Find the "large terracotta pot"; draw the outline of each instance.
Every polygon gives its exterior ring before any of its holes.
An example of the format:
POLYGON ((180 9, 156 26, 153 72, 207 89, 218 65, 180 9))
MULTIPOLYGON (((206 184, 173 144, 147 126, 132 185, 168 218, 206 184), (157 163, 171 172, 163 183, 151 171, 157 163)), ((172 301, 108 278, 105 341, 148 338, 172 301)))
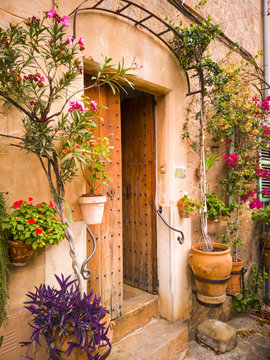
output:
POLYGON ((94 225, 95 224, 100 224, 102 221, 103 214, 106 201, 106 196, 102 195, 82 195, 79 199, 80 204, 83 217, 83 221, 84 220, 86 224, 94 225))
MULTIPOLYGON (((67 354, 62 353, 61 357, 55 356, 54 356, 53 360, 70 360, 74 359, 83 360, 88 360, 88 357, 86 352, 85 351, 81 353, 80 349, 74 349, 70 356, 67 356, 67 354)), ((97 354, 99 354, 100 358, 100 360, 105 360, 109 355, 111 351, 111 347, 105 341, 99 345, 97 351, 93 352, 93 356, 97 354)), ((107 312, 103 318, 102 317, 101 323, 106 325, 105 326, 106 331, 108 328, 107 336, 111 344, 112 341, 114 322, 110 320, 110 316, 107 312)), ((68 341, 76 341, 76 337, 73 333, 73 335, 67 337, 64 341, 61 347, 61 351, 66 351, 68 349, 69 345, 68 346, 68 341)), ((58 347, 60 346, 60 342, 59 337, 55 337, 55 346, 58 347)))
POLYGON ((15 266, 22 266, 26 265, 26 264, 33 254, 35 250, 33 249, 32 245, 27 244, 20 242, 13 241, 9 240, 8 242, 9 248, 10 262, 15 266))
POLYGON ((239 293, 241 293, 241 274, 243 263, 241 259, 237 259, 237 261, 232 263, 232 269, 230 278, 227 284, 226 291, 226 293, 231 295, 239 293))
POLYGON ((197 300, 204 304, 218 305, 224 302, 226 298, 226 293, 225 291, 227 283, 229 279, 232 268, 232 258, 230 252, 230 248, 225 244, 213 243, 213 252, 202 251, 202 242, 193 244, 189 257, 189 262, 195 277, 197 289, 197 300))
POLYGON ((263 261, 263 265, 268 268, 270 268, 270 237, 266 237, 265 239, 264 237, 264 244, 265 246, 264 245, 263 261))

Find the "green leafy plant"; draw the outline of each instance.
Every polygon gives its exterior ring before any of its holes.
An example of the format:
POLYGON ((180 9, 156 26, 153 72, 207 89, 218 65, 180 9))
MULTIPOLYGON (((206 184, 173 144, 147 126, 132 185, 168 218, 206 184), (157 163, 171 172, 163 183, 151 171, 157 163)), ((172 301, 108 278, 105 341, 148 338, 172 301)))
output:
POLYGON ((252 268, 252 283, 242 290, 241 294, 236 294, 233 298, 232 304, 232 308, 238 311, 239 312, 245 312, 249 306, 250 308, 260 309, 262 302, 262 300, 258 293, 258 289, 262 289, 264 282, 264 278, 268 279, 268 277, 267 273, 259 271, 256 265, 254 264, 252 268))
POLYGON ((206 217, 210 220, 214 221, 215 220, 220 216, 229 217, 230 215, 230 208, 227 208, 224 203, 218 196, 213 193, 206 193, 206 197, 207 207, 206 217))
MULTIPOLYGON (((5 325, 8 319, 7 314, 7 306, 9 295, 8 291, 9 273, 8 267, 9 263, 8 245, 7 238, 6 234, 2 231, 0 231, 0 326, 5 325)), ((4 198, 2 193, 0 193, 0 223, 6 215, 6 207, 4 198)), ((0 336, 0 348, 2 341, 0 336)))
POLYGON ((52 203, 48 204, 44 202, 34 205, 33 204, 33 199, 30 197, 28 202, 20 200, 15 202, 12 207, 15 210, 7 217, 3 218, 1 223, 2 227, 6 232, 10 240, 31 244, 34 249, 38 247, 43 247, 49 244, 57 244, 65 238, 65 230, 67 226, 56 219, 56 211, 52 203))
POLYGON ((196 208, 199 209, 201 208, 201 204, 199 203, 195 200, 191 198, 186 194, 184 194, 183 198, 178 201, 178 206, 181 207, 182 210, 184 214, 190 214, 194 212, 196 208))

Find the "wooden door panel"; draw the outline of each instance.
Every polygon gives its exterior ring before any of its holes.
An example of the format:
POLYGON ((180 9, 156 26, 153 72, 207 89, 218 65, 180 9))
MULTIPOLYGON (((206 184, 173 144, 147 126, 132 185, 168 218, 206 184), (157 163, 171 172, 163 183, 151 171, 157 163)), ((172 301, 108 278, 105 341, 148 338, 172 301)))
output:
MULTIPOLYGON (((121 128, 120 97, 118 93, 114 95, 109 87, 103 86, 99 88, 92 88, 85 91, 85 94, 102 106, 107 108, 101 109, 100 114, 104 121, 99 123, 98 132, 98 137, 110 136, 110 145, 114 147, 111 151, 110 162, 105 169, 111 173, 112 181, 108 181, 108 187, 103 186, 100 192, 107 194, 107 200, 101 225, 95 225, 90 228, 96 238, 97 244, 97 249, 95 254, 88 264, 92 274, 90 283, 88 283, 88 292, 92 289, 102 296, 102 304, 110 309, 112 319, 119 317, 121 315, 122 303, 122 290, 123 286, 122 273, 122 185, 121 162, 121 128)), ((85 85, 87 86, 91 83, 90 76, 85 75, 85 85)), ((88 241, 87 255, 91 253, 91 242, 88 241)))
POLYGON ((156 283, 156 222, 154 201, 155 189, 155 137, 153 96, 149 95, 145 95, 137 98, 124 101, 122 105, 122 137, 123 159, 122 167, 123 173, 123 241, 124 281, 131 285, 150 292, 156 292, 157 288, 156 283))

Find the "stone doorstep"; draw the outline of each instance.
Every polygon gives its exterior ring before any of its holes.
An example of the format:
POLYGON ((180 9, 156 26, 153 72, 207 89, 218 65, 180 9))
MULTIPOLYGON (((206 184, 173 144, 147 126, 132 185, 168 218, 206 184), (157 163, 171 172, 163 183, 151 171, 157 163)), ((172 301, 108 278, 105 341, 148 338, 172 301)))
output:
POLYGON ((178 321, 173 323, 163 319, 154 319, 147 325, 124 338, 120 341, 113 344, 111 354, 108 358, 108 360, 182 360, 187 355, 188 349, 188 329, 186 324, 178 321), (168 358, 168 353, 171 356, 168 358))
POLYGON ((125 284, 124 292, 128 293, 127 298, 124 297, 123 306, 123 313, 121 317, 115 320, 115 324, 113 338, 113 344, 119 341, 123 338, 149 323, 153 319, 158 317, 158 296, 150 294, 126 285, 125 284))

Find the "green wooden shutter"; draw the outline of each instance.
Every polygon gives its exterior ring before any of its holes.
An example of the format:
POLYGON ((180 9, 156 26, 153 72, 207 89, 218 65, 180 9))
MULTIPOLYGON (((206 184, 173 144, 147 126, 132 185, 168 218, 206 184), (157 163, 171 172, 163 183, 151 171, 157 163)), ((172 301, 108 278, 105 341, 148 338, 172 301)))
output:
MULTIPOLYGON (((261 193, 260 197, 262 202, 270 202, 270 195, 264 195, 263 193, 263 189, 266 188, 270 190, 270 181, 265 179, 266 178, 260 178, 259 183, 261 193)), ((269 150, 263 149, 261 151, 261 167, 265 168, 268 170, 270 170, 270 159, 269 150)))

